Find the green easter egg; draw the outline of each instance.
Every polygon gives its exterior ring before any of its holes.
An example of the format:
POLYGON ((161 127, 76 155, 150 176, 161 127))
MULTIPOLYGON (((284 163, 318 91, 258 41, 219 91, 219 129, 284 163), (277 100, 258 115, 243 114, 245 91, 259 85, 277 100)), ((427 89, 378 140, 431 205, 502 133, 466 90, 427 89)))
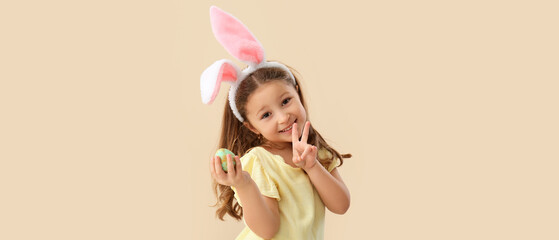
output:
POLYGON ((234 153, 227 149, 223 148, 219 149, 218 149, 215 155, 216 156, 218 156, 221 160, 222 169, 226 172, 227 172, 227 155, 231 155, 232 161, 233 159, 233 164, 236 165, 236 163, 234 159, 235 155, 234 153))

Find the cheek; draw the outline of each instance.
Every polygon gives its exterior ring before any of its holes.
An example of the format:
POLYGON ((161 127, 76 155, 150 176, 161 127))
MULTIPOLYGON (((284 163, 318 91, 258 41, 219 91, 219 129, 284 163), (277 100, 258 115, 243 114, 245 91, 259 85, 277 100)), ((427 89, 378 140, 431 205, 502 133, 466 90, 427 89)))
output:
POLYGON ((299 112, 302 117, 303 115, 305 122, 307 118, 307 116, 306 111, 302 105, 300 105, 299 108, 299 112))
POLYGON ((263 134, 269 133, 270 132, 270 128, 269 124, 265 123, 260 123, 258 126, 258 131, 262 133, 263 134))

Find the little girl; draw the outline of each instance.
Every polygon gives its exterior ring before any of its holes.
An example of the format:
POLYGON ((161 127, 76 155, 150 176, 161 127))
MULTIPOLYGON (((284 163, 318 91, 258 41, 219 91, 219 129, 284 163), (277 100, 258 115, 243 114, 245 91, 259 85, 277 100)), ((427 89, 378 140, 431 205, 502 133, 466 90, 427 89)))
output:
POLYGON ((201 79, 202 101, 210 104, 216 96, 222 81, 232 82, 229 92, 228 102, 225 106, 220 143, 220 147, 229 149, 235 153, 236 157, 227 156, 227 172, 222 169, 220 157, 213 157, 210 161, 210 171, 215 183, 215 190, 218 197, 217 215, 222 221, 225 213, 237 219, 243 218, 247 227, 238 235, 236 239, 323 239, 325 207, 334 213, 343 214, 348 210, 350 203, 349 192, 336 168, 343 163, 343 158, 352 157, 348 154, 342 155, 332 148, 310 124, 298 79, 292 74, 292 70, 281 63, 265 61, 263 47, 240 21, 216 7, 211 7, 210 12, 214 34, 220 43, 234 56, 250 66, 241 71, 229 60, 219 60, 203 72, 201 79))

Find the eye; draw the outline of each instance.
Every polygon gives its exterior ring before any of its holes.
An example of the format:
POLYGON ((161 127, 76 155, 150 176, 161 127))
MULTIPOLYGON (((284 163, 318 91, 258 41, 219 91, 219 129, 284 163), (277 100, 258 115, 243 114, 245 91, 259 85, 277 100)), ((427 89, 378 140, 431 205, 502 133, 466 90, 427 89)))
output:
POLYGON ((282 101, 282 105, 284 105, 288 104, 291 100, 291 98, 287 98, 282 101))
POLYGON ((270 114, 271 113, 268 112, 264 113, 261 117, 261 119, 264 119, 270 116, 270 114))

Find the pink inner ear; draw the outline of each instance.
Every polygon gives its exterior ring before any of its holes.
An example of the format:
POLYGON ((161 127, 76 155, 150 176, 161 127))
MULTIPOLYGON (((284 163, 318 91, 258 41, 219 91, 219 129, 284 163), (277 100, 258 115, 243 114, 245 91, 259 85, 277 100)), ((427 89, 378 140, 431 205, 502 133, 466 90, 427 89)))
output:
POLYGON ((239 20, 218 8, 213 5, 210 9, 210 14, 212 29, 216 38, 228 52, 239 60, 248 62, 259 63, 264 60, 264 51, 261 45, 258 41, 245 25, 242 24, 239 20))
POLYGON ((223 63, 221 67, 218 74, 214 90, 211 97, 212 101, 216 98, 217 94, 219 93, 221 82, 226 81, 231 82, 235 82, 237 79, 237 72, 235 68, 231 65, 227 63, 223 63))
POLYGON ((223 64, 220 70, 219 77, 218 82, 225 81, 235 82, 237 79, 237 72, 235 68, 231 65, 226 63, 224 64, 223 64))

